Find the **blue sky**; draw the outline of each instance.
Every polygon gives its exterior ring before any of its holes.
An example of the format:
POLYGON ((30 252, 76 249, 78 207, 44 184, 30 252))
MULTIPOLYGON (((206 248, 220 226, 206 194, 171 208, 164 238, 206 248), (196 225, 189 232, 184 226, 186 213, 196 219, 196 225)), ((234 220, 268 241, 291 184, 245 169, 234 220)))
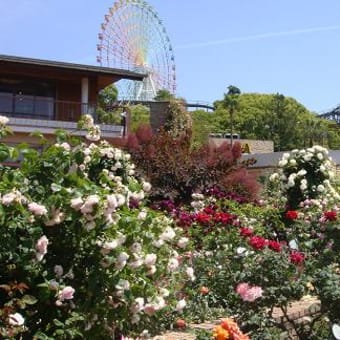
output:
MULTIPOLYGON (((279 93, 294 97, 312 111, 321 112, 332 108, 340 103, 340 0, 208 0, 149 0, 150 4, 155 8, 163 22, 174 48, 177 71, 177 95, 189 100, 212 101, 222 98, 227 86, 231 84, 238 86, 242 92, 279 93)), ((101 21, 115 0, 0 0, 0 54, 6 54, 91 64, 96 64, 96 47, 101 21)))

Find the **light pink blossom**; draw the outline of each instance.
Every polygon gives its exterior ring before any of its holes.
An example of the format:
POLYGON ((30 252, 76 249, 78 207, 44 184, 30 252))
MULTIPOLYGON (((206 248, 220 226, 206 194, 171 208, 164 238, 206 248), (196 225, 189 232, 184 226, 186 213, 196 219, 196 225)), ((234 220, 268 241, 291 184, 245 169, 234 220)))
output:
POLYGON ((84 203, 81 197, 79 197, 71 199, 71 207, 76 210, 79 210, 83 204, 84 203))
POLYGON ((75 293, 75 289, 74 288, 70 286, 66 286, 58 293, 58 297, 60 301, 69 300, 73 299, 74 296, 72 295, 75 293))
POLYGON ((147 267, 149 267, 154 266, 157 260, 157 255, 152 253, 151 254, 147 254, 145 257, 144 262, 147 267))
POLYGON ((34 215, 39 216, 45 215, 47 212, 47 210, 45 206, 34 202, 32 202, 28 204, 28 208, 34 215))
POLYGON ((243 301, 253 302, 254 301, 262 296, 263 291, 261 287, 257 286, 252 286, 246 283, 241 283, 237 286, 236 291, 240 295, 243 301))
POLYGON ((49 243, 49 242, 46 236, 44 235, 37 241, 36 245, 36 249, 37 251, 36 256, 38 261, 41 261, 46 253, 47 253, 47 247, 49 243))

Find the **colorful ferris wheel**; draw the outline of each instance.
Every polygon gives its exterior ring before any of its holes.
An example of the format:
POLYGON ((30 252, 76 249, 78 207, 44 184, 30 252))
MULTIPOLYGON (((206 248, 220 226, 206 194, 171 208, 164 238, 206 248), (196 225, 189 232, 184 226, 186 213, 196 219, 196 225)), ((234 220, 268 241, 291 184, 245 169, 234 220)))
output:
POLYGON ((101 31, 98 36, 99 40, 97 47, 99 54, 97 61, 103 66, 128 70, 141 73, 146 75, 143 82, 125 80, 121 80, 116 84, 118 88, 118 96, 120 100, 152 101, 159 90, 165 89, 174 95, 176 87, 175 61, 172 47, 165 28, 156 11, 146 1, 140 0, 119 0, 114 3, 105 17, 105 19, 101 26, 101 31))

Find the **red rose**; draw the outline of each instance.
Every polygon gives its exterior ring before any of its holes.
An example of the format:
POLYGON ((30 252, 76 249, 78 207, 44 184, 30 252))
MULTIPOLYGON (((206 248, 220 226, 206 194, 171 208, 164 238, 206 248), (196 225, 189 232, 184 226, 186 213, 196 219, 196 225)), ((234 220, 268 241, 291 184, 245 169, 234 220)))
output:
POLYGON ((298 265, 299 264, 303 263, 305 257, 304 254, 301 253, 297 251, 292 251, 290 255, 290 261, 293 263, 298 265))
POLYGON ((244 237, 248 237, 253 235, 253 230, 249 228, 245 227, 241 227, 240 230, 240 235, 244 237))
POLYGON ((217 209, 211 206, 207 206, 209 207, 205 207, 203 210, 203 212, 209 215, 213 215, 215 213, 215 209, 217 209))
POLYGON ((329 221, 336 221, 337 219, 337 215, 335 211, 326 211, 328 212, 324 212, 324 214, 323 214, 326 220, 329 221))
POLYGON ((263 249, 267 244, 267 240, 264 238, 260 236, 253 236, 249 239, 249 243, 254 249, 259 250, 263 249))
POLYGON ((233 215, 229 214, 230 213, 221 212, 217 212, 214 216, 214 221, 217 223, 221 223, 227 225, 227 224, 231 224, 233 220, 233 215))
POLYGON ((201 212, 199 213, 197 213, 195 217, 196 222, 201 223, 199 224, 205 225, 209 224, 210 220, 211 220, 211 216, 205 213, 201 212))
POLYGON ((268 242, 268 247, 272 250, 276 252, 280 252, 281 250, 281 244, 278 242, 274 240, 272 240, 268 242))
POLYGON ((298 218, 298 212, 294 210, 290 210, 288 211, 287 211, 285 215, 286 219, 290 220, 294 220, 298 218))

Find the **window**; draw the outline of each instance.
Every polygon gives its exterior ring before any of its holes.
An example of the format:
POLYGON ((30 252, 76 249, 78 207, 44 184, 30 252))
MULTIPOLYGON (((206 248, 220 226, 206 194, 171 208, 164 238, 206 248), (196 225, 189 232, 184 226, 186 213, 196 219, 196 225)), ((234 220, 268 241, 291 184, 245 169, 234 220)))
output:
POLYGON ((27 118, 54 119, 54 110, 55 88, 53 83, 46 81, 38 80, 13 78, 9 76, 0 78, 0 113, 6 113, 15 117, 27 118))

